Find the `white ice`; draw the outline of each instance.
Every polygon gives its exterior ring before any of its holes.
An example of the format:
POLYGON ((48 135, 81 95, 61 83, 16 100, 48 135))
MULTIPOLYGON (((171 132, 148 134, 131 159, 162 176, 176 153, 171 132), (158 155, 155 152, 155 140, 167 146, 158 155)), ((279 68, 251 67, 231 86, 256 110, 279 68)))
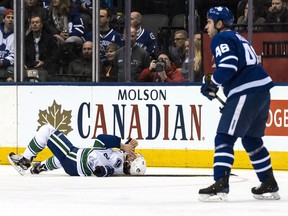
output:
POLYGON ((230 191, 227 202, 205 203, 198 201, 198 189, 209 186, 213 181, 211 169, 166 168, 147 168, 147 174, 156 176, 132 177, 110 177, 106 178, 88 177, 71 177, 65 174, 63 170, 59 170, 38 175, 31 175, 29 172, 24 176, 19 175, 12 166, 1 165, 0 168, 0 215, 3 216, 41 216, 81 216, 115 216, 119 215, 152 216, 197 216, 199 215, 204 216, 208 215, 219 216, 227 215, 234 216, 261 216, 288 215, 288 171, 275 171, 275 176, 278 182, 280 188, 279 193, 282 200, 268 200, 262 201, 253 199, 250 191, 252 186, 258 186, 259 183, 253 170, 232 170, 233 175, 230 179, 230 191), (170 177, 162 176, 166 174, 170 177))

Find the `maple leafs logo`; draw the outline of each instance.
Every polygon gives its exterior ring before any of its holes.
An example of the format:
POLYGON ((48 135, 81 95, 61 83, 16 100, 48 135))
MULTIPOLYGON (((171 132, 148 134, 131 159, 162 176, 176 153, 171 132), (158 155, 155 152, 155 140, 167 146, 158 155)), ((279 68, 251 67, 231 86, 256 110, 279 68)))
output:
POLYGON ((51 107, 48 107, 48 110, 40 110, 38 115, 39 117, 38 122, 40 125, 37 130, 43 125, 48 124, 50 124, 58 130, 62 132, 62 133, 66 135, 73 130, 69 125, 71 122, 71 112, 73 111, 62 110, 64 111, 61 110, 62 106, 56 103, 55 99, 51 107))

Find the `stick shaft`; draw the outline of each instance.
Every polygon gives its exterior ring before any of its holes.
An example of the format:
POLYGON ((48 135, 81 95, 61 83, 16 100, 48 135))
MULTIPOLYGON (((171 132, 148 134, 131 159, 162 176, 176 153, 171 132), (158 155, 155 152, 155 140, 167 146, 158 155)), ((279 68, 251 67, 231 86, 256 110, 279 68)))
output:
POLYGON ((226 101, 225 103, 216 93, 215 95, 217 100, 224 106, 226 105, 226 101))

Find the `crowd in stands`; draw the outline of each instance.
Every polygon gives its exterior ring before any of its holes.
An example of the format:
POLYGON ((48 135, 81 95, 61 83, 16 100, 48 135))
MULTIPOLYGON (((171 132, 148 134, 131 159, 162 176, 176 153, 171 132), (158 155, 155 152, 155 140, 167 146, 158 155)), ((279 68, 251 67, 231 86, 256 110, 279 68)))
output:
MULTIPOLYGON (((203 74, 202 68, 201 37, 202 30, 197 30, 194 39, 194 73, 190 72, 189 48, 191 44, 187 28, 173 28, 173 32, 169 36, 169 45, 165 47, 158 42, 167 35, 162 35, 160 30, 157 36, 150 30, 142 26, 142 14, 138 11, 131 11, 131 36, 124 37, 124 15, 114 8, 112 0, 100 0, 99 20, 100 34, 99 40, 100 60, 100 82, 123 82, 127 81, 125 74, 125 38, 131 40, 131 82, 201 82, 203 74)), ((25 8, 24 12, 25 22, 25 81, 61 81, 84 82, 92 81, 92 61, 93 43, 92 6, 93 0, 25 0, 25 8)), ((0 28, 0 81, 13 81, 14 67, 14 23, 13 0, 0 0, 0 14, 2 21, 0 28)), ((259 0, 253 0, 253 31, 288 31, 288 22, 288 3, 284 0, 271 0, 270 6, 259 4, 259 0)), ((248 0, 239 0, 234 22, 236 31, 247 31, 248 19, 248 0)))

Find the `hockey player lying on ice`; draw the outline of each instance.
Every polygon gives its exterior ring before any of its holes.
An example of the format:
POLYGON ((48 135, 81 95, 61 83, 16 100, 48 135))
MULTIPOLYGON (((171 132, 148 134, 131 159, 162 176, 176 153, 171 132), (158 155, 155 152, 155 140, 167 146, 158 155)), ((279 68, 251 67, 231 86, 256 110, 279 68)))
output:
POLYGON ((68 140, 66 136, 49 124, 47 125, 43 125, 36 133, 34 138, 32 139, 22 155, 17 155, 12 152, 9 154, 8 159, 12 166, 23 176, 25 172, 30 167, 33 160, 37 155, 40 152, 47 146, 54 155, 41 163, 36 162, 30 170, 31 174, 39 174, 40 172, 57 169, 63 167, 66 173, 72 176, 89 176, 94 175, 98 177, 106 177, 114 175, 144 175, 146 168, 146 161, 142 155, 134 152, 135 149, 138 144, 137 140, 133 139, 128 143, 126 144, 121 143, 120 137, 102 134, 97 136, 93 148, 77 148, 68 140), (120 150, 114 150, 111 148, 120 148, 120 150))

